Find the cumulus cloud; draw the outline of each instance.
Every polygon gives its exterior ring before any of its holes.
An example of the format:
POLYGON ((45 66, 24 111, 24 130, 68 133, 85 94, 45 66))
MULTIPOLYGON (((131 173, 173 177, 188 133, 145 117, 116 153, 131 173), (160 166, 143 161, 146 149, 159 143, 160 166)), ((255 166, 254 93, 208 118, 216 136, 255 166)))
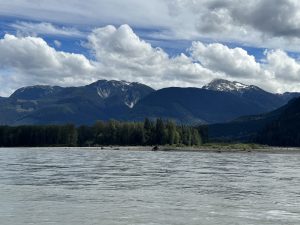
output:
POLYGON ((166 81, 170 84, 178 85, 180 81, 181 86, 188 86, 192 83, 201 85, 203 81, 207 81, 214 75, 211 71, 204 68, 199 64, 193 63, 192 59, 183 54, 176 57, 170 57, 166 52, 159 48, 154 48, 148 43, 138 37, 128 25, 123 25, 118 28, 111 26, 96 29, 89 35, 87 45, 91 50, 103 69, 109 77, 114 76, 131 81, 136 81, 144 82, 156 88, 166 87, 166 81))
POLYGON ((94 59, 90 60, 80 54, 75 54, 58 51, 48 45, 42 38, 36 37, 19 37, 7 34, 0 41, 0 75, 4 83, 10 84, 5 91, 7 96, 12 90, 26 85, 41 84, 46 84, 66 86, 83 85, 99 79, 123 79, 131 81, 138 81, 152 86, 156 88, 160 88, 173 85, 176 86, 191 86, 192 83, 199 87, 205 82, 210 81, 213 77, 214 73, 198 64, 193 62, 191 58, 183 54, 176 57, 171 57, 160 48, 154 48, 148 43, 139 38, 128 25, 124 25, 117 28, 110 26, 96 29, 89 35, 86 45, 94 55, 94 59))
POLYGON ((288 54, 281 50, 268 51, 263 63, 256 61, 255 57, 248 54, 243 48, 232 48, 220 43, 205 44, 199 41, 194 42, 189 50, 189 55, 183 54, 175 57, 171 57, 160 48, 154 48, 148 43, 138 37, 128 25, 123 25, 118 28, 111 26, 95 29, 89 36, 87 45, 92 51, 97 62, 100 63, 103 69, 108 75, 118 79, 124 79, 143 82, 157 88, 175 85, 176 86, 190 86, 199 87, 208 82, 214 78, 222 78, 232 80, 236 80, 250 84, 257 85, 267 90, 275 92, 282 92, 288 90, 293 91, 298 90, 295 81, 300 81, 299 62, 287 55, 288 54))
POLYGON ((162 49, 153 47, 147 42, 139 38, 128 25, 123 25, 118 28, 110 26, 94 29, 87 38, 85 45, 92 53, 93 59, 88 59, 80 54, 75 54, 58 51, 48 45, 41 37, 18 37, 7 34, 0 41, 0 82, 3 88, 2 92, 6 95, 10 94, 12 90, 25 85, 44 84, 67 86, 83 85, 101 79, 115 79, 141 82, 156 88, 160 88, 172 86, 191 87, 200 87, 215 78, 220 78, 239 81, 249 84, 254 84, 271 91, 294 91, 299 89, 297 84, 300 80, 300 62, 292 58, 285 52, 281 50, 270 50, 265 52, 265 57, 262 62, 257 62, 254 57, 241 48, 231 48, 219 43, 205 44, 199 41, 193 43, 186 54, 182 53, 177 56, 171 57, 162 49))
POLYGON ((293 91, 299 91, 300 73, 300 61, 297 60, 291 57, 285 52, 281 50, 273 50, 265 52, 266 56, 264 67, 267 70, 272 74, 273 78, 273 83, 275 80, 278 84, 277 87, 277 91, 282 92, 286 90, 293 91))
POLYGON ((206 68, 210 69, 212 71, 221 73, 225 79, 234 80, 256 85, 270 91, 274 92, 295 91, 299 91, 298 83, 300 82, 300 62, 297 60, 291 57, 285 52, 280 49, 265 51, 265 57, 261 62, 257 62, 254 56, 250 55, 242 48, 229 48, 229 47, 219 43, 208 44, 204 44, 200 42, 194 42, 190 50, 192 58, 202 64, 206 68))
POLYGON ((3 39, 0 39, 0 74, 3 82, 0 86, 7 88, 12 89, 5 84, 10 83, 16 88, 24 85, 37 84, 53 84, 65 86, 86 83, 94 79, 88 75, 95 73, 95 67, 89 60, 82 55, 56 51, 55 49, 50 47, 42 38, 34 37, 17 37, 13 35, 6 34, 3 39))
POLYGON ((192 57, 206 67, 214 71, 221 72, 237 78, 245 78, 245 77, 249 78, 254 77, 261 72, 261 68, 259 63, 257 63, 254 56, 250 56, 244 49, 240 48, 235 48, 231 49, 223 44, 215 43, 206 45, 200 42, 194 42, 190 49, 192 57))

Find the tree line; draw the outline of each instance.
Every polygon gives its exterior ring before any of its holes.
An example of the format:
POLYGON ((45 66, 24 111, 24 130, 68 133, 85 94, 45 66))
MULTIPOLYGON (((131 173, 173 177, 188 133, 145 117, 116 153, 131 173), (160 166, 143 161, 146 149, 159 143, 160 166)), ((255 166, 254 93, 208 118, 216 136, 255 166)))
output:
POLYGON ((200 127, 196 128, 191 126, 183 125, 177 125, 171 121, 165 121, 161 119, 154 121, 147 119, 143 122, 121 122, 113 120, 105 122, 100 120, 91 126, 83 126, 77 127, 71 124, 65 125, 48 125, 26 126, 19 126, 15 127, 7 126, 0 126, 0 147, 21 147, 66 146, 89 146, 126 145, 131 146, 136 145, 172 145, 193 146, 197 146, 202 144, 206 137, 206 131, 200 127))
POLYGON ((286 146, 295 147, 299 147, 300 145, 300 123, 299 116, 296 116, 299 118, 290 118, 283 120, 284 119, 274 121, 266 126, 263 130, 259 132, 255 140, 257 143, 264 144, 272 146, 281 146, 288 147, 286 146))
POLYGON ((73 125, 63 125, 57 126, 59 125, 29 126, 19 126, 15 127, 7 126, 0 126, 0 147, 23 147, 27 146, 31 147, 62 146, 77 146, 77 139, 78 135, 76 127, 73 125))

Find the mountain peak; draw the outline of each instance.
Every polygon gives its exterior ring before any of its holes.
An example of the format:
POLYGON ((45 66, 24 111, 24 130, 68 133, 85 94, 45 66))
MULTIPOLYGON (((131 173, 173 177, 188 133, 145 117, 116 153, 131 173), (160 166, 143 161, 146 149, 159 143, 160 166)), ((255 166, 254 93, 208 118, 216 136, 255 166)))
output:
POLYGON ((104 86, 108 86, 106 85, 110 86, 117 87, 127 86, 140 85, 144 85, 136 82, 130 82, 123 80, 99 80, 91 84, 90 85, 100 86, 98 85, 104 86))
POLYGON ((229 92, 242 92, 245 90, 253 89, 257 89, 257 87, 252 85, 248 85, 235 81, 230 81, 223 79, 214 79, 214 80, 210 82, 210 83, 204 86, 203 85, 203 89, 218 91, 229 92))
POLYGON ((152 88, 143 84, 135 82, 130 82, 122 80, 121 81, 115 80, 100 80, 95 82, 88 86, 95 88, 99 97, 103 99, 108 99, 117 96, 120 98, 127 107, 131 108, 143 97, 154 91, 152 88))

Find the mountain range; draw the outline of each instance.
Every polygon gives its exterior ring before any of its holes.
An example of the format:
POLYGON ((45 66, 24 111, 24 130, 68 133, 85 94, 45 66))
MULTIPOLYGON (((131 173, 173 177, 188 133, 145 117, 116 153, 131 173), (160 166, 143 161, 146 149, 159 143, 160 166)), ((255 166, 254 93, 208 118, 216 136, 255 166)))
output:
POLYGON ((35 124, 58 124, 73 123, 77 125, 84 124, 91 124, 98 120, 108 120, 112 118, 118 118, 125 113, 137 103, 142 98, 155 90, 145 85, 138 83, 131 83, 124 81, 114 81, 100 80, 89 85, 80 87, 67 87, 67 88, 52 86, 37 86, 25 87, 17 90, 9 98, 3 98, 0 102, 0 123, 10 125, 35 124))
POLYGON ((233 120, 238 117, 265 113, 276 109, 284 105, 291 99, 300 95, 299 93, 292 93, 276 94, 267 92, 256 86, 218 79, 200 88, 183 88, 173 87, 155 90, 146 85, 134 82, 100 80, 89 85, 80 87, 36 86, 25 87, 17 90, 9 97, 5 98, 0 98, 0 124, 5 125, 40 124, 58 124, 73 123, 77 125, 86 124, 91 124, 98 120, 107 120, 112 119, 136 121, 140 121, 147 117, 154 119, 159 117, 165 119, 172 119, 178 123, 191 124, 203 124, 222 123, 233 120))
POLYGON ((139 101, 130 113, 129 118, 140 120, 145 117, 154 118, 158 117, 175 120, 179 123, 192 124, 206 123, 207 124, 229 121, 244 115, 251 115, 268 112, 278 108, 287 103, 292 98, 300 95, 299 93, 293 93, 275 94, 267 92, 258 87, 251 85, 247 85, 237 82, 232 82, 219 79, 220 80, 215 80, 201 88, 180 88, 176 87, 166 88, 151 93, 147 96, 139 101))

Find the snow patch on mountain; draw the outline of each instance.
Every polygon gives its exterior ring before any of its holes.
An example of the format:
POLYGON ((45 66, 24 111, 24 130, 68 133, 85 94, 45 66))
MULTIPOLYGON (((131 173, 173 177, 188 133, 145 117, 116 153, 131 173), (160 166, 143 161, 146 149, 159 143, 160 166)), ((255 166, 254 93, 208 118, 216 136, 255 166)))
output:
POLYGON ((112 92, 108 89, 106 89, 98 87, 97 90, 97 92, 100 97, 105 99, 109 97, 111 93, 112 92))
POLYGON ((135 82, 130 82, 122 80, 123 81, 111 80, 100 80, 90 85, 89 85, 96 89, 98 96, 109 101, 112 99, 118 99, 129 108, 133 108, 140 99, 145 96, 147 92, 152 92, 151 88, 139 83, 135 82))
POLYGON ((246 90, 253 89, 257 89, 257 87, 252 85, 248 85, 238 82, 234 81, 230 81, 222 79, 216 79, 204 86, 203 85, 203 89, 218 91, 229 92, 242 92, 246 90))
POLYGON ((129 102, 125 101, 125 105, 129 107, 129 108, 133 108, 135 104, 134 102, 129 102))
POLYGON ((129 95, 126 95, 125 98, 125 102, 124 100, 125 105, 129 107, 129 108, 133 108, 142 97, 140 94, 134 92, 129 95))

